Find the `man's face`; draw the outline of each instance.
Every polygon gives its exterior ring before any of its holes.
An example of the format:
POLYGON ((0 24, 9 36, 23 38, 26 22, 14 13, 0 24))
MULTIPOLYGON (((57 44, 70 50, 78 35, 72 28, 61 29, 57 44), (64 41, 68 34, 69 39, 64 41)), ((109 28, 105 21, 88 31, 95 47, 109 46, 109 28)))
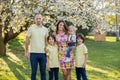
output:
POLYGON ((35 22, 37 25, 41 25, 42 23, 42 15, 38 14, 35 16, 35 22))

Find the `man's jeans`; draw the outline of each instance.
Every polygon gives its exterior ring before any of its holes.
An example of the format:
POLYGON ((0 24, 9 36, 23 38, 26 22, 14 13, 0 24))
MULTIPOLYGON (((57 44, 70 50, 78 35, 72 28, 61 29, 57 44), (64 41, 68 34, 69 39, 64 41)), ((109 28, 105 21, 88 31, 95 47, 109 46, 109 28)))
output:
POLYGON ((30 53, 30 60, 32 72, 31 76, 31 80, 36 80, 36 74, 38 66, 39 63, 41 77, 41 80, 46 80, 46 54, 44 53, 30 53))

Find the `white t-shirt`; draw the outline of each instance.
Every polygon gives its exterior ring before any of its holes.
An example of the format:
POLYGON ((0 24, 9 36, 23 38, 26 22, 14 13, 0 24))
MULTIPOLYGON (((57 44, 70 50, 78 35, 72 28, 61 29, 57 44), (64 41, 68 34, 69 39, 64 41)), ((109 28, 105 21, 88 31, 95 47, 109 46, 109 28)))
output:
POLYGON ((68 41, 69 41, 73 40, 71 41, 76 42, 76 35, 74 33, 73 35, 69 35, 68 37, 68 41))

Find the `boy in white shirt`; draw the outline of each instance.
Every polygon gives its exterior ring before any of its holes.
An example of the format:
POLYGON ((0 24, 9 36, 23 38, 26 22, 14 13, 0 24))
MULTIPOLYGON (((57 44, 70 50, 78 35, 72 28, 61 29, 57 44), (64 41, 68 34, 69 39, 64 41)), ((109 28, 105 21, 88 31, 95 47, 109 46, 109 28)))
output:
POLYGON ((70 62, 71 57, 70 59, 70 53, 73 53, 73 51, 76 45, 76 33, 75 35, 76 28, 73 26, 69 26, 68 31, 68 45, 67 56, 66 54, 67 58, 66 57, 65 62, 70 62))

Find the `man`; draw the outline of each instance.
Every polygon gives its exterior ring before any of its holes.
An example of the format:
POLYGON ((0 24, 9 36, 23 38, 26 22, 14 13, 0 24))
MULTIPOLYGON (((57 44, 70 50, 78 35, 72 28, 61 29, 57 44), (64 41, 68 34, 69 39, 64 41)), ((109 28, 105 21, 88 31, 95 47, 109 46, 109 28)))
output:
POLYGON ((25 55, 28 59, 30 56, 31 70, 32 74, 31 75, 31 80, 36 80, 36 74, 38 66, 39 63, 41 78, 41 80, 46 80, 46 57, 45 50, 46 40, 48 35, 48 31, 47 28, 45 28, 42 24, 42 15, 40 14, 36 14, 34 18, 35 22, 35 24, 31 26, 28 30, 26 34, 25 50, 25 55), (29 41, 30 43, 30 55, 29 53, 29 49, 28 51, 29 45, 29 41))

